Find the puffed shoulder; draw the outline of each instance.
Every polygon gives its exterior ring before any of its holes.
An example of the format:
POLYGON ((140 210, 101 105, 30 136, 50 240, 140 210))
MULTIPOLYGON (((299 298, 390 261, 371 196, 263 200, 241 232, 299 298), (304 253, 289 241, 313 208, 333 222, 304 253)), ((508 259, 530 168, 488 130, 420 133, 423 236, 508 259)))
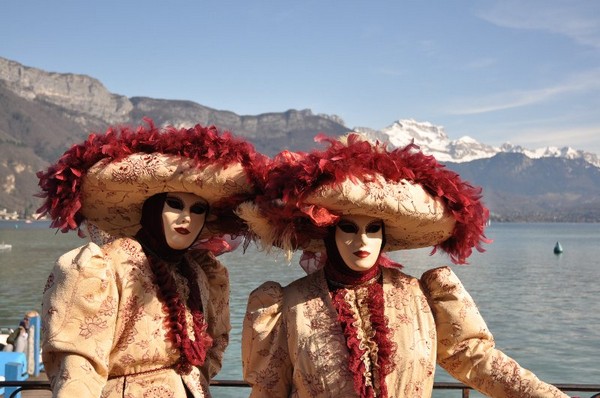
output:
POLYGON ((278 335, 281 327, 281 312, 283 301, 283 290, 279 283, 269 281, 264 283, 252 292, 249 297, 245 316, 243 324, 242 340, 242 348, 243 354, 249 355, 254 351, 248 348, 273 343, 274 335, 278 335))
POLYGON ((247 313, 255 318, 267 316, 273 316, 280 312, 283 301, 283 289, 280 283, 272 281, 267 281, 253 291, 249 297, 247 309, 247 313))
POLYGON ((103 250, 95 243, 91 242, 87 244, 78 248, 72 250, 66 253, 59 257, 57 261, 57 265, 63 267, 71 267, 80 268, 90 263, 94 257, 95 258, 100 259, 104 257, 103 250))
POLYGON ((284 294, 281 284, 270 281, 264 283, 252 292, 249 297, 246 314, 243 322, 242 335, 242 361, 244 378, 253 388, 252 396, 275 396, 277 391, 289 391, 289 384, 291 377, 289 373, 291 368, 289 362, 290 358, 287 349, 287 335, 284 325, 282 311, 284 294), (284 388, 278 385, 284 383, 284 388))
POLYGON ((57 261, 49 277, 44 290, 42 306, 44 310, 42 316, 43 326, 45 330, 47 340, 53 339, 61 332, 70 319, 74 317, 77 310, 83 308, 87 310, 92 307, 91 301, 110 294, 114 272, 105 257, 104 251, 96 244, 91 242, 85 245, 64 254, 57 261))
POLYGON ((423 289, 429 301, 436 323, 436 327, 438 334, 438 360, 442 361, 455 355, 465 349, 465 342, 484 346, 488 349, 494 347, 494 340, 488 328, 471 296, 466 290, 459 279, 449 267, 442 267, 427 271, 421 278, 423 289))
POLYGON ((450 299, 457 294, 464 292, 464 288, 461 282, 454 272, 448 267, 441 267, 432 269, 424 273, 421 278, 421 283, 429 298, 436 300, 450 299))
POLYGON ((70 251, 59 257, 47 281, 44 291, 45 296, 54 296, 58 295, 60 297, 53 297, 56 301, 65 300, 71 295, 71 291, 76 287, 75 285, 81 274, 84 270, 104 268, 106 264, 103 251, 97 244, 90 242, 90 243, 70 251), (57 292, 55 287, 60 287, 57 292))

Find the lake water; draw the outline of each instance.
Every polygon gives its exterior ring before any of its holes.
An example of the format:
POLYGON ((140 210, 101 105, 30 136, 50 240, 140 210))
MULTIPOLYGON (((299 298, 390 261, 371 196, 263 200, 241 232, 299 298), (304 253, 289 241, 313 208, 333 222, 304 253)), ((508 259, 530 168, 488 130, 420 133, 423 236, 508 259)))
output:
MULTIPOLYGON (((495 338, 497 347, 550 383, 600 383, 600 224, 535 224, 497 223, 487 228, 487 236, 494 240, 485 253, 475 253, 470 259, 470 265, 452 267, 473 297, 495 338), (558 240, 565 251, 560 255, 555 255, 552 249, 558 240)), ((13 244, 11 252, 0 252, 0 326, 15 326, 27 310, 40 308, 43 287, 55 260, 63 253, 84 243, 75 233, 64 234, 48 229, 48 223, 0 222, 0 242, 13 244)), ((240 348, 241 326, 248 294, 265 280, 276 280, 284 285, 303 275, 295 257, 288 266, 283 259, 258 252, 251 246, 245 254, 239 251, 224 255, 219 258, 230 270, 232 293, 231 301, 232 333, 223 368, 217 378, 222 380, 241 379, 240 348)), ((429 250, 393 252, 391 258, 405 265, 404 271, 417 277, 430 268, 450 264, 445 255, 429 256, 429 250)), ((248 389, 218 388, 213 390, 214 397, 247 397, 248 389)), ((435 381, 455 381, 438 368, 435 381)), ((459 397, 461 392, 434 392, 434 397, 459 397)))

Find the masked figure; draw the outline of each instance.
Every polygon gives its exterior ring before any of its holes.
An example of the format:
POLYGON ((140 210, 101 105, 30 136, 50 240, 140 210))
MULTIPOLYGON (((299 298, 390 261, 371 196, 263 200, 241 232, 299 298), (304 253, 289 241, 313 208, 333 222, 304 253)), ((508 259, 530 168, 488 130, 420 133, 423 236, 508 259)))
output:
POLYGON ((61 256, 48 279, 43 298, 43 360, 55 397, 210 397, 209 382, 220 369, 230 330, 229 307, 229 282, 227 270, 206 247, 224 234, 244 234, 244 224, 232 211, 252 191, 252 165, 262 159, 249 144, 218 132, 215 128, 157 129, 150 122, 149 127, 110 129, 103 135, 90 135, 87 141, 68 150, 55 165, 39 175, 42 194, 46 199, 42 208, 53 220, 52 226, 66 231, 87 225, 94 241, 61 256))
POLYGON ((464 263, 474 247, 480 250, 486 240, 482 232, 489 213, 480 200, 480 192, 413 146, 390 151, 383 145, 370 143, 351 133, 344 141, 327 139, 330 145, 327 150, 304 153, 283 152, 274 159, 264 177, 262 195, 240 206, 239 213, 249 224, 259 243, 266 249, 279 248, 290 254, 296 250, 304 250, 301 263, 310 274, 284 287, 274 282, 267 282, 250 294, 243 327, 242 354, 244 378, 252 387, 251 397, 431 397, 436 362, 457 379, 491 397, 566 397, 558 389, 542 381, 495 348, 493 338, 471 297, 449 266, 430 270, 418 279, 402 272, 400 266, 387 258, 383 252, 432 246, 449 254, 455 263, 464 263))

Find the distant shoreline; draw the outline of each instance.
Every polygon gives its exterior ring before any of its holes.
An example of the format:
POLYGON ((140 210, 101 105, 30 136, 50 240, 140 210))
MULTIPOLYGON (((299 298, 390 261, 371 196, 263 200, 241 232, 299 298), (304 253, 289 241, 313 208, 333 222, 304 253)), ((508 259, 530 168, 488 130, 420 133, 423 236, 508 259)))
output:
POLYGON ((18 220, 0 220, 0 229, 5 230, 13 229, 30 228, 49 228, 51 221, 49 220, 27 220, 22 219, 18 220))
MULTIPOLYGON (((0 220, 0 230, 27 229, 37 229, 50 228, 51 220, 29 220, 22 219, 18 220, 0 220)), ((489 224, 485 227, 487 228, 495 224, 592 224, 599 223, 600 220, 582 221, 578 221, 556 220, 552 221, 546 220, 530 220, 516 219, 512 220, 508 219, 504 219, 500 220, 492 217, 489 224)))

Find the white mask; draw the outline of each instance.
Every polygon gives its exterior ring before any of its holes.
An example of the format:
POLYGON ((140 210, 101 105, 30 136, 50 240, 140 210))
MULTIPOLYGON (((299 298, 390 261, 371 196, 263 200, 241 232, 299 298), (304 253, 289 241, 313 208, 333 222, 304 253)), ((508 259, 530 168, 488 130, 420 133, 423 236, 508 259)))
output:
POLYGON ((166 242, 170 248, 177 250, 181 250, 189 248, 194 242, 198 236, 204 225, 208 209, 208 205, 206 201, 195 194, 182 192, 174 192, 168 194, 163 207, 162 218, 163 225, 166 242))
POLYGON ((335 239, 337 248, 341 257, 350 269, 361 272, 371 269, 375 264, 380 253, 383 239, 383 224, 382 220, 368 216, 348 215, 342 217, 336 226, 335 233, 335 239))

